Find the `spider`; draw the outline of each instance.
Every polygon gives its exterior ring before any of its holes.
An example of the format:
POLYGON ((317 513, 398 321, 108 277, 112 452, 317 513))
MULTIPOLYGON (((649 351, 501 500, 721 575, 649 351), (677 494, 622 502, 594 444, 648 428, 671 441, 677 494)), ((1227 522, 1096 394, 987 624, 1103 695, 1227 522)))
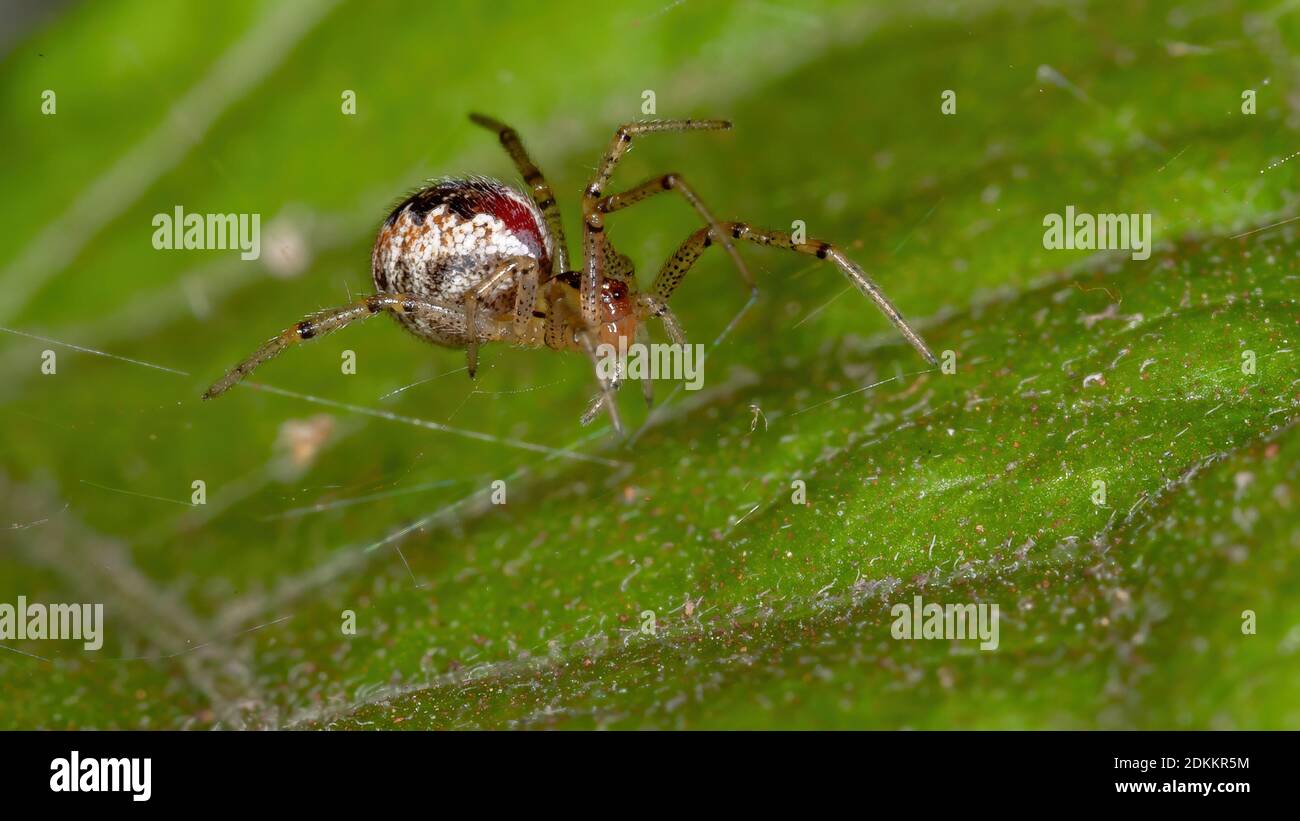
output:
MULTIPOLYGON (((932 352, 868 275, 832 244, 814 239, 796 243, 788 233, 756 228, 742 222, 718 222, 679 173, 664 174, 615 194, 604 193, 616 166, 636 138, 651 133, 731 129, 729 121, 692 119, 649 120, 619 126, 582 197, 583 260, 578 271, 570 268, 561 216, 554 194, 513 128, 487 116, 470 114, 471 122, 495 132, 528 187, 528 196, 488 177, 446 178, 432 182, 398 204, 380 227, 370 261, 376 292, 344 306, 315 312, 268 341, 204 392, 206 400, 223 393, 261 365, 295 344, 331 333, 355 321, 386 311, 416 337, 442 346, 466 349, 468 375, 476 377, 479 344, 495 341, 585 353, 595 366, 599 391, 580 420, 586 424, 605 408, 617 433, 623 430, 613 393, 623 381, 617 371, 609 380, 600 375, 598 346, 630 339, 645 340, 647 319, 659 318, 671 342, 684 345, 686 336, 667 302, 702 252, 716 242, 726 250, 752 295, 756 285, 732 240, 779 247, 833 262, 857 289, 874 302, 915 349, 931 364, 938 364, 932 352), (688 237, 662 267, 648 292, 638 291, 632 261, 616 251, 605 234, 605 217, 669 190, 678 193, 706 224, 688 237)), ((653 398, 649 379, 642 382, 648 404, 653 398)))

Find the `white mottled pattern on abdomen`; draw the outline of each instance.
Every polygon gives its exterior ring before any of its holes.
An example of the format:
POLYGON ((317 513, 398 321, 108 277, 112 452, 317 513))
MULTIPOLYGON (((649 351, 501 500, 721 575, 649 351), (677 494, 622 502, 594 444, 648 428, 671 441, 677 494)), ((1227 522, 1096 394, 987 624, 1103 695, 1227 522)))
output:
MULTIPOLYGON (((418 220, 409 201, 381 228, 372 255, 372 271, 377 289, 392 293, 406 293, 459 306, 467 293, 513 257, 524 256, 540 259, 550 249, 539 247, 550 240, 543 232, 540 214, 536 214, 538 237, 513 232, 500 217, 487 213, 475 213, 467 220, 446 204, 439 204, 418 220)), ((462 328, 435 324, 419 317, 398 316, 399 321, 416 335, 438 344, 461 347, 467 343, 462 328)), ((513 311, 514 275, 503 280, 480 304, 485 315, 505 318, 513 311)), ((502 185, 492 193, 511 197, 536 213, 531 201, 502 185)))

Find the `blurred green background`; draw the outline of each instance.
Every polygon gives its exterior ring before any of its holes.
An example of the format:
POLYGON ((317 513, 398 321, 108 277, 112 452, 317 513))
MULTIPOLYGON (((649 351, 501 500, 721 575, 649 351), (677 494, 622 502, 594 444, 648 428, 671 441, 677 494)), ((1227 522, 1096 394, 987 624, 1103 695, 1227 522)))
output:
MULTIPOLYGON (((878 2, 368 3, 140 2, 9 8, 0 83, 0 420, 0 600, 104 602, 106 645, 94 654, 74 642, 6 641, 0 651, 0 727, 881 727, 1300 727, 1300 554, 1297 323, 1295 152, 1300 150, 1300 9, 1292 2, 878 2), (617 172, 622 184, 680 171, 717 214, 838 242, 875 277, 937 350, 955 352, 957 374, 930 371, 831 267, 771 249, 743 248, 763 295, 708 357, 700 394, 656 386, 663 405, 648 415, 634 386, 621 397, 631 436, 577 424, 593 387, 580 356, 486 347, 476 383, 463 375, 463 353, 424 346, 381 318, 291 352, 218 401, 199 403, 201 390, 261 340, 309 312, 369 290, 369 244, 388 207, 427 176, 481 173, 516 180, 506 155, 465 114, 481 110, 515 125, 554 186, 576 237, 578 195, 616 125, 640 118, 647 90, 660 117, 729 117, 735 131, 643 138, 617 172), (1082 212, 1153 213, 1158 245, 1150 260, 1042 248, 1042 218, 1072 205, 1082 212), (889 605, 915 596, 1001 605, 1001 646, 891 639, 889 605), (188 212, 261 214, 262 259, 242 262, 235 251, 155 251, 151 219, 180 205, 188 212), (505 481, 507 504, 490 503, 495 480, 505 481), (41 373, 44 350, 56 352, 57 373, 41 373), (357 373, 340 372, 345 350, 356 352, 357 373)), ((647 282, 698 220, 681 201, 660 198, 609 218, 609 234, 647 282)), ((706 256, 673 300, 692 341, 712 342, 747 302, 724 256, 706 256)))

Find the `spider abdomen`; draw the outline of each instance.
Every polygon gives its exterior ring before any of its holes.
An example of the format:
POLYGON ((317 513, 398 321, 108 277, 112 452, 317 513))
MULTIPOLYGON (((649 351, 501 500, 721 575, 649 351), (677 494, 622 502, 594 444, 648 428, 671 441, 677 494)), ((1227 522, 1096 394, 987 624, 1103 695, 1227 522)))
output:
MULTIPOLYGON (((537 259, 542 272, 548 271, 553 250, 552 241, 539 210, 526 196, 499 182, 485 178, 439 180, 414 193, 395 208, 380 228, 372 254, 372 276, 378 292, 405 293, 458 306, 466 295, 512 259, 523 256, 537 259)), ((397 320, 415 335, 437 344, 463 348, 468 342, 463 328, 440 324, 422 317, 399 315, 397 320)), ((480 301, 485 315, 503 319, 514 307, 515 277, 507 276, 480 301)))

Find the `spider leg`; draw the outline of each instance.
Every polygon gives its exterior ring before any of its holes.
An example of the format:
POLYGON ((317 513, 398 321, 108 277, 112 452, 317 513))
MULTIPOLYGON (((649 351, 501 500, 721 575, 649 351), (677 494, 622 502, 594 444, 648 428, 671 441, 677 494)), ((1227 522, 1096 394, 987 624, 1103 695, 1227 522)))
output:
POLYGON ((316 312, 310 315, 266 342, 247 358, 232 369, 205 391, 202 399, 211 399, 225 392, 254 370, 289 348, 302 342, 334 332, 355 321, 362 320, 381 312, 422 318, 447 329, 449 333, 496 339, 503 331, 492 323, 479 319, 474 334, 465 334, 469 326, 461 307, 404 294, 380 293, 359 299, 348 305, 316 312))
POLYGON ((706 120, 678 119, 674 120, 652 120, 622 125, 616 131, 583 196, 584 264, 580 287, 580 302, 583 318, 587 325, 594 327, 599 323, 598 302, 599 289, 603 272, 605 247, 603 215, 597 210, 597 204, 617 164, 630 147, 633 138, 645 133, 702 130, 723 130, 731 128, 731 123, 723 120, 706 120))
POLYGON ((510 156, 528 188, 530 196, 542 214, 554 243, 557 266, 553 270, 563 272, 568 270, 568 252, 561 214, 554 194, 543 174, 526 151, 515 129, 490 117, 472 112, 469 117, 473 123, 496 132, 502 145, 510 156))
POLYGON ((639 294, 637 298, 642 314, 657 317, 664 323, 666 333, 672 343, 682 345, 686 343, 686 336, 679 322, 665 300, 652 294, 639 294))
MULTIPOLYGON (((643 377, 641 380, 642 391, 647 407, 652 407, 654 399, 653 380, 643 377)), ((650 339, 648 331, 643 323, 638 323, 635 334, 637 341, 648 346, 650 339)))
MULTIPOLYGON (((789 234, 779 231, 758 229, 741 222, 725 222, 719 228, 736 239, 742 239, 755 244, 782 248, 833 262, 859 291, 872 300, 912 346, 933 366, 938 361, 925 343, 876 284, 859 266, 831 244, 813 239, 797 244, 789 234)), ((688 237, 663 267, 655 279, 651 289, 652 296, 664 301, 668 299, 697 259, 717 238, 713 234, 714 228, 703 228, 688 237)))
POLYGON ((614 394, 621 386, 621 374, 616 372, 613 379, 606 381, 600 374, 600 358, 596 349, 595 335, 569 305, 568 301, 560 300, 553 305, 547 319, 547 337, 558 340, 568 335, 590 359, 600 392, 595 396, 580 420, 583 425, 589 424, 603 407, 609 413, 612 426, 620 436, 624 431, 614 394))
MULTIPOLYGON (((525 323, 531 316, 536 297, 538 264, 535 258, 528 256, 518 256, 502 262, 494 272, 465 294, 463 301, 466 328, 477 327, 479 302, 487 298, 508 276, 516 275, 516 295, 512 331, 516 337, 522 335, 525 323)), ((466 349, 468 374, 473 380, 477 370, 479 338, 470 333, 466 349)))
POLYGON ((578 343, 587 354, 596 372, 596 379, 601 389, 582 416, 580 422, 585 425, 590 423, 603 407, 608 411, 613 429, 622 436, 624 431, 614 394, 621 386, 621 375, 617 374, 612 380, 607 381, 601 378, 598 368, 600 361, 592 335, 586 328, 580 328, 575 332, 578 343))
MULTIPOLYGON (((604 277, 607 246, 602 222, 593 225, 590 219, 584 223, 584 263, 579 290, 580 311, 584 322, 589 326, 595 326, 599 319, 599 309, 598 300, 601 281, 604 277)), ((595 219, 600 220, 600 215, 594 215, 595 219)))
POLYGON ((659 132, 678 132, 698 130, 729 130, 733 125, 726 120, 671 119, 667 120, 651 120, 624 124, 617 129, 601 162, 584 195, 584 217, 595 211, 595 207, 616 166, 629 149, 633 138, 643 134, 659 132))
POLYGON ((752 294, 756 289, 754 279, 729 236, 720 229, 720 225, 700 198, 678 173, 669 173, 648 180, 626 191, 609 195, 598 201, 596 207, 601 214, 609 214, 629 207, 656 195, 670 191, 677 191, 714 232, 732 260, 744 283, 752 294))

